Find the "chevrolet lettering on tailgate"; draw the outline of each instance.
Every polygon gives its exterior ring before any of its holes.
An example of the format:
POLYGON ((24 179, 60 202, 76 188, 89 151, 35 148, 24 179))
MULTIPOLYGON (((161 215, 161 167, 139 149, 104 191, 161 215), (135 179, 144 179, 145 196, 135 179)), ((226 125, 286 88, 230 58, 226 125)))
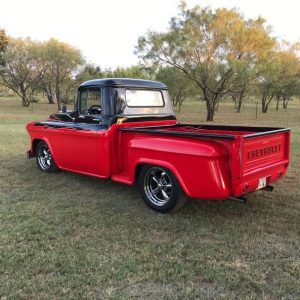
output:
POLYGON ((281 144, 276 144, 278 145, 275 145, 259 149, 253 150, 248 152, 248 157, 249 159, 256 158, 263 156, 264 156, 275 153, 280 152, 281 146, 281 144))

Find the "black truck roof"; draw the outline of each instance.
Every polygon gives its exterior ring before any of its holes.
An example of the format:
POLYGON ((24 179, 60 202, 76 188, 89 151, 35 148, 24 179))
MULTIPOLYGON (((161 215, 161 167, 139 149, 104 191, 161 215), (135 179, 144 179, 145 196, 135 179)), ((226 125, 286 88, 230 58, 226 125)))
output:
POLYGON ((166 85, 160 82, 140 79, 122 78, 104 78, 102 79, 95 79, 87 81, 81 84, 80 87, 90 86, 113 87, 131 87, 144 88, 163 89, 167 89, 166 85))

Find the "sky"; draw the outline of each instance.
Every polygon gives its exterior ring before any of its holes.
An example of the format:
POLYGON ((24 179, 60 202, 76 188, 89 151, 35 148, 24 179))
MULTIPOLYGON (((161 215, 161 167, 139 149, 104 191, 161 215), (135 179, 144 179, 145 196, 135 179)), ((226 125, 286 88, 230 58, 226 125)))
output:
MULTIPOLYGON (((144 35, 148 30, 163 31, 167 29, 170 18, 178 13, 179 0, 128 0, 124 1, 118 0, 87 0, 83 1, 53 0, 0 0, 0 28, 5 29, 7 34, 14 37, 29 37, 33 39, 42 41, 55 37, 80 49, 87 62, 93 63, 103 68, 126 67, 138 63, 138 58, 133 52, 139 36, 144 35)), ((259 0, 209 0, 186 0, 189 7, 198 4, 202 6, 236 8, 247 18, 253 18, 261 16, 267 20, 267 24, 272 26, 274 36, 293 42, 300 40, 300 1, 294 0, 275 1, 259 0)))

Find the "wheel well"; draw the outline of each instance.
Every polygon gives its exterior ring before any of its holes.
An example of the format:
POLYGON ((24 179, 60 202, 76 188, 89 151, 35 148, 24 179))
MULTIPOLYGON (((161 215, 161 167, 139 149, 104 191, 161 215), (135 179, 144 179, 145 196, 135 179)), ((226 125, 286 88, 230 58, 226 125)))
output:
POLYGON ((170 167, 158 164, 153 163, 141 163, 137 165, 135 171, 135 180, 134 182, 135 184, 138 183, 139 177, 141 170, 144 166, 155 166, 159 167, 164 168, 170 171, 176 179, 177 179, 178 183, 184 192, 184 193, 188 194, 188 192, 184 183, 181 179, 178 173, 174 172, 170 167))
POLYGON ((135 183, 138 182, 140 173, 143 167, 146 166, 152 166, 156 167, 155 166, 167 169, 168 170, 175 176, 178 181, 179 181, 176 175, 171 169, 162 165, 158 164, 145 163, 141 163, 136 166, 135 177, 135 183))
POLYGON ((36 148, 39 142, 43 140, 40 139, 37 139, 33 140, 32 144, 33 156, 37 155, 36 154, 36 148))
POLYGON ((137 183, 139 179, 140 172, 143 167, 144 166, 148 164, 140 164, 136 166, 135 177, 135 183, 137 183))

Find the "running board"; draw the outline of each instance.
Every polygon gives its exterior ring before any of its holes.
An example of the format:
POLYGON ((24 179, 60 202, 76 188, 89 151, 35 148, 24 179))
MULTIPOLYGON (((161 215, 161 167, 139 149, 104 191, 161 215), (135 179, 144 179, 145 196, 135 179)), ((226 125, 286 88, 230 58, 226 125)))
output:
POLYGON ((131 185, 132 183, 132 181, 131 181, 128 173, 118 173, 113 175, 112 174, 111 179, 114 181, 122 183, 131 185))

